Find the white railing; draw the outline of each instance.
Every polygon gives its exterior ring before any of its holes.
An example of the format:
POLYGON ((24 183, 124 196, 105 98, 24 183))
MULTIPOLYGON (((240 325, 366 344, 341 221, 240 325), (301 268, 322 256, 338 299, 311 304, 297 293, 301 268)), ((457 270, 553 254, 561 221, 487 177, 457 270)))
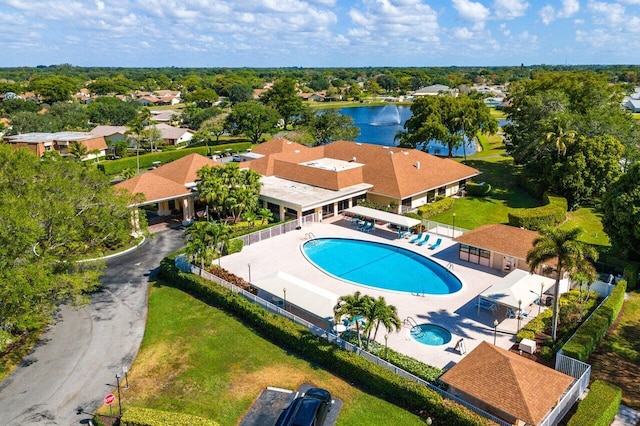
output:
POLYGON ((427 220, 423 220, 422 224, 426 229, 430 233, 446 237, 453 238, 457 237, 469 231, 468 230, 460 227, 444 224, 427 220))
POLYGON ((278 225, 248 234, 242 235, 233 239, 240 239, 243 241, 243 245, 246 246, 292 231, 299 227, 303 227, 316 221, 316 214, 309 214, 309 215, 278 225))
POLYGON ((502 426, 508 426, 512 424, 495 416, 420 378, 358 347, 342 339, 336 335, 312 323, 289 312, 278 306, 224 280, 188 262, 185 254, 175 258, 175 264, 180 270, 200 276, 205 279, 212 281, 228 289, 234 293, 239 294, 269 311, 285 317, 305 327, 316 336, 323 338, 345 350, 352 352, 404 378, 429 388, 445 398, 452 400, 482 416, 502 426))

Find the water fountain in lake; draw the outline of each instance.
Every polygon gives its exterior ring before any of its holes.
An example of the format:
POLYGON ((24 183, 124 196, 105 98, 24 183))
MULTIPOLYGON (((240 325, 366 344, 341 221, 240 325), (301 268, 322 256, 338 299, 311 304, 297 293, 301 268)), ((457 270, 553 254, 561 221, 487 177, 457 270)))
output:
POLYGON ((370 124, 374 126, 398 126, 401 122, 401 118, 399 110, 396 105, 386 105, 379 111, 370 124))

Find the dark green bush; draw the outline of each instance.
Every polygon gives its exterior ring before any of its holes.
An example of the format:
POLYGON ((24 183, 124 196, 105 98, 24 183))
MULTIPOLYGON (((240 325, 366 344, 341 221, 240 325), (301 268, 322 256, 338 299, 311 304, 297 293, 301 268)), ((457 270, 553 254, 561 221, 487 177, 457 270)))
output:
POLYGON ((169 412, 145 408, 135 407, 131 407, 125 411, 120 421, 121 426, 189 426, 193 425, 206 426, 220 426, 217 422, 200 417, 187 414, 169 412))
POLYGON ((245 299, 242 295, 234 293, 214 283, 197 276, 179 271, 174 265, 175 254, 162 259, 160 270, 160 276, 164 281, 193 295, 206 303, 211 304, 241 319, 268 340, 308 360, 328 369, 333 373, 354 384, 363 390, 420 415, 426 413, 437 420, 437 424, 466 425, 487 425, 489 421, 459 405, 443 398, 433 390, 401 377, 379 366, 356 354, 341 349, 337 346, 317 337, 304 327, 293 323, 287 319, 271 313, 245 299))
MULTIPOLYGON (((140 169, 143 170, 152 167, 154 162, 160 161, 163 164, 173 161, 193 153, 197 153, 204 156, 207 156, 207 147, 196 147, 194 148, 187 148, 176 150, 169 150, 161 152, 145 154, 139 156, 140 169)), ((105 175, 110 176, 118 174, 127 169, 137 169, 137 164, 138 158, 134 156, 103 162, 97 165, 97 168, 102 171, 105 175)), ((230 149, 236 152, 243 151, 251 147, 249 142, 225 144, 218 149, 230 149)))
POLYGON ((627 282, 627 290, 634 290, 637 286, 638 277, 640 265, 639 263, 634 262, 626 265, 624 269, 624 278, 627 282))
POLYGON ((453 198, 448 197, 422 206, 418 208, 418 212, 421 217, 425 219, 442 213, 449 210, 453 208, 454 202, 453 198))
POLYGON ((535 179, 529 177, 522 173, 516 174, 516 181, 517 185, 523 189, 533 197, 539 199, 543 196, 545 189, 542 183, 535 179))
POLYGON ((490 184, 485 182, 480 183, 470 182, 472 181, 466 183, 465 188, 468 196, 482 197, 487 196, 490 192, 492 188, 490 184))
POLYGON ((508 214, 509 225, 523 228, 531 230, 539 230, 544 227, 555 226, 561 223, 565 220, 567 211, 567 200, 562 197, 552 196, 545 193, 543 196, 543 202, 547 204, 539 207, 528 209, 512 209, 508 214))
POLYGON ((554 352, 552 348, 548 346, 544 346, 539 350, 540 356, 544 359, 548 360, 550 359, 554 356, 554 352))
POLYGON ((618 316, 623 304, 626 290, 626 281, 620 280, 613 290, 609 297, 576 331, 572 339, 562 347, 562 351, 565 355, 579 360, 585 362, 593 351, 597 348, 611 325, 618 316))
POLYGON ((613 421, 620 408, 622 396, 622 390, 616 386, 600 380, 595 380, 590 386, 590 390, 585 398, 579 402, 577 410, 566 425, 571 426, 581 426, 585 425, 600 426, 609 426, 613 421))

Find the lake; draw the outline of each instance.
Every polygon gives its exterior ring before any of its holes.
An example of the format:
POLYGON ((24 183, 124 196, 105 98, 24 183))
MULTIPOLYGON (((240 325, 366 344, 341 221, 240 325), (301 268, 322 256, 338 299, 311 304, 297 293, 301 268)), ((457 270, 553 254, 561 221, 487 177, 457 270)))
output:
MULTIPOLYGON (((397 146, 397 142, 393 139, 397 132, 404 130, 404 124, 412 115, 410 107, 406 106, 387 105, 383 106, 363 106, 343 108, 339 110, 340 114, 352 117, 355 126, 359 127, 360 133, 355 142, 368 143, 387 146, 397 146)), ((427 147, 427 152, 434 155, 446 156, 449 153, 447 147, 433 140, 427 147)), ((466 153, 471 154, 475 152, 475 141, 471 144, 466 146, 466 153)), ((454 156, 464 156, 463 147, 453 150, 454 156)))

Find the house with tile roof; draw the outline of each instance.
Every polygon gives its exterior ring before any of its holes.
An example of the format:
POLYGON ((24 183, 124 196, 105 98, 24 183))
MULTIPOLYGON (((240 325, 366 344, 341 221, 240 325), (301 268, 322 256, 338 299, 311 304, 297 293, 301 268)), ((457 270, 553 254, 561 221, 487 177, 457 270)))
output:
POLYGON ((156 127, 160 132, 163 140, 165 144, 170 145, 174 145, 185 144, 193 138, 194 133, 191 129, 185 128, 180 128, 171 126, 165 123, 158 123, 148 127, 156 127))
POLYGON ((113 144, 119 141, 128 139, 127 132, 129 127, 125 126, 99 125, 90 131, 90 133, 97 136, 102 136, 109 143, 113 144))
POLYGON ((184 222, 189 222, 195 215, 194 203, 197 198, 196 183, 198 170, 205 166, 218 166, 222 164, 201 155, 194 153, 176 160, 117 184, 114 186, 142 198, 135 206, 158 204, 158 216, 168 216, 175 210, 182 211, 184 222))
POLYGON ((449 386, 449 391, 456 396, 512 424, 523 425, 540 425, 559 402, 574 382, 574 378, 519 355, 483 341, 459 362, 441 376, 440 380, 449 386))
POLYGON ((330 144, 311 148, 285 139, 279 138, 261 144, 252 150, 253 160, 242 163, 242 167, 249 167, 264 177, 261 197, 272 211, 279 212, 281 218, 287 216, 300 217, 314 213, 319 220, 336 215, 353 206, 361 199, 367 199, 379 205, 395 206, 397 213, 411 210, 434 200, 438 196, 450 196, 456 194, 466 181, 480 174, 478 170, 449 159, 436 157, 415 149, 408 149, 345 141, 336 141, 330 144))
POLYGON ((106 156, 107 145, 104 137, 85 132, 57 132, 55 133, 28 133, 4 137, 3 143, 21 147, 27 147, 39 156, 43 155, 49 151, 56 151, 64 157, 71 155, 69 149, 73 143, 78 142, 82 144, 87 149, 87 154, 82 159, 83 161, 106 156))

